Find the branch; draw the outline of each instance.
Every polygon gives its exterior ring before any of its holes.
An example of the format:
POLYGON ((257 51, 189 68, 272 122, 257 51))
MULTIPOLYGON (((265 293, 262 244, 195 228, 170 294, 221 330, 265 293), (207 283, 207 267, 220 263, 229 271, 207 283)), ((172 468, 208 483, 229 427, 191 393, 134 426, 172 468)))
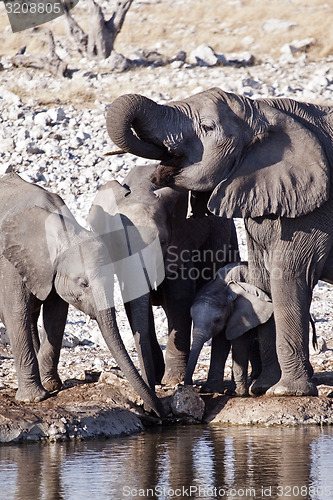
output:
POLYGON ((22 54, 22 49, 14 56, 11 59, 12 64, 16 67, 33 67, 37 69, 43 69, 49 72, 55 76, 67 76, 67 64, 58 57, 57 53, 56 55, 54 38, 51 30, 47 30, 48 41, 49 43, 49 56, 29 55, 22 54))
POLYGON ((66 3, 62 1, 62 4, 64 11, 65 18, 67 22, 67 29, 68 33, 74 40, 80 53, 85 55, 87 51, 88 41, 88 36, 74 19, 71 15, 66 3))

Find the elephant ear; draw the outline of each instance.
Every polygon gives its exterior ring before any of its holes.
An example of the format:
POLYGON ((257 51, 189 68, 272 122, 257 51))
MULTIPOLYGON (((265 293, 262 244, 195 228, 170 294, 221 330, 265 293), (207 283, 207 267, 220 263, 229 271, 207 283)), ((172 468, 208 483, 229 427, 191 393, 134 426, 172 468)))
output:
POLYGON ((2 254, 17 270, 26 286, 39 300, 44 301, 51 291, 55 272, 56 260, 60 253, 69 247, 71 239, 68 232, 75 230, 73 220, 56 213, 52 213, 40 207, 33 207, 7 218, 1 223, 0 230, 1 245, 0 250, 2 254))
POLYGON ((263 117, 268 126, 243 152, 239 165, 229 179, 218 184, 211 195, 208 205, 209 210, 216 215, 230 217, 258 217, 271 214, 293 218, 309 213, 327 201, 329 194, 329 168, 327 159, 317 136, 292 117, 264 102, 260 102, 259 106, 263 117))
POLYGON ((266 323, 273 313, 273 304, 267 294, 255 286, 247 283, 233 281, 228 283, 232 295, 235 299, 233 312, 228 321, 226 329, 226 338, 229 340, 233 340, 239 337, 249 330, 250 330, 261 324, 266 323))
POLYGON ((128 196, 131 192, 128 186, 120 184, 117 180, 110 181, 100 188, 92 204, 87 218, 87 222, 93 231, 101 236, 105 239, 105 243, 109 244, 110 235, 115 231, 123 230, 123 225, 119 211, 118 204, 121 198, 128 196))

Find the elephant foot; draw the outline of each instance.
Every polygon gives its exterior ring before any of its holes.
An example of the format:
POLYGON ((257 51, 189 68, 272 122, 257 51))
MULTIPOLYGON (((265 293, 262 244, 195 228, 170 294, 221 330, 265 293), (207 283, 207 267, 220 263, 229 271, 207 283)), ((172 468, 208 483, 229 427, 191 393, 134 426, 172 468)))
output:
POLYGON ((49 396, 49 394, 44 388, 40 388, 36 386, 37 387, 31 388, 19 388, 16 393, 15 398, 18 401, 27 403, 31 403, 43 401, 45 399, 49 396))
POLYGON ((255 396, 263 395, 273 386, 278 382, 281 376, 280 369, 276 370, 272 369, 273 370, 266 370, 265 372, 261 372, 260 376, 252 383, 249 389, 249 394, 255 396))
POLYGON ((54 379, 47 379, 42 381, 42 384, 44 388, 48 392, 50 393, 58 391, 62 388, 62 383, 60 379, 58 377, 54 379))
POLYGON ((241 397, 245 397, 249 395, 249 391, 246 385, 242 384, 241 385, 237 385, 235 390, 234 393, 237 396, 241 397))
POLYGON ((287 380, 282 378, 279 382, 271 387, 266 393, 267 395, 272 396, 318 396, 318 391, 316 385, 310 381, 306 379, 291 380, 287 380))
POLYGON ((179 383, 183 382, 185 375, 185 370, 180 370, 166 369, 166 370, 162 379, 161 384, 170 387, 174 387, 178 385, 179 383))
POLYGON ((226 394, 233 394, 235 391, 235 386, 234 382, 230 381, 211 381, 207 380, 201 387, 200 392, 202 393, 206 393, 208 394, 213 393, 225 395, 226 394))

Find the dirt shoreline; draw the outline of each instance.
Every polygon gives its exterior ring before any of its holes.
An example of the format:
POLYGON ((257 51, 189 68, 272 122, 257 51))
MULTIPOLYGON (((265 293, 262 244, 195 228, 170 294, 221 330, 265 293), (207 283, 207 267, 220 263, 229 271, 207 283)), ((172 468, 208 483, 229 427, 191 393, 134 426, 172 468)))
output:
MULTIPOLYGON (((141 432, 152 425, 163 425, 162 421, 145 413, 138 398, 125 379, 115 369, 102 374, 98 382, 89 383, 81 380, 67 380, 63 389, 41 403, 27 404, 15 401, 15 389, 3 389, 0 404, 0 444, 45 441, 53 442, 57 441, 107 438, 141 432)), ((202 423, 210 424, 282 426, 309 425, 333 425, 333 374, 323 372, 318 379, 319 397, 254 397, 242 398, 223 395, 201 395, 206 405, 202 423)), ((188 424, 200 423, 190 418, 170 417, 164 423, 168 425, 183 423, 188 424)), ((159 388, 157 392, 167 406, 169 404, 174 390, 159 388)))

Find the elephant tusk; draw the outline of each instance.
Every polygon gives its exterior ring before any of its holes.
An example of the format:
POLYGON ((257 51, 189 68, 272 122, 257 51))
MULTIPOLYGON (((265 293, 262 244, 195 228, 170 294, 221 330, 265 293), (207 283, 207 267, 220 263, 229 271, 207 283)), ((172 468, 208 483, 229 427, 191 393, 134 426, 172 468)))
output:
POLYGON ((104 156, 115 155, 122 154, 126 154, 127 152, 127 151, 120 149, 118 150, 112 151, 104 153, 103 157, 104 156))

